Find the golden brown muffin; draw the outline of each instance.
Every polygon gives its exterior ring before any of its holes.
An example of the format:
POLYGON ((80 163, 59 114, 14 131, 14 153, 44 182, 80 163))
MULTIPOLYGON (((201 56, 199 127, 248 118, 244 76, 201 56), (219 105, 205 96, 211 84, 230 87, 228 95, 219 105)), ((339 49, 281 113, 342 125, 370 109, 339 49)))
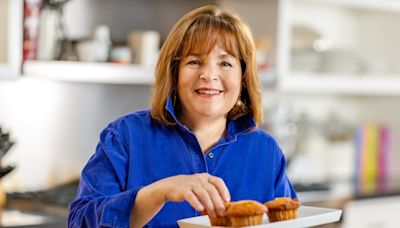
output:
POLYGON ((275 200, 269 201, 265 203, 265 205, 268 209, 267 216, 268 214, 269 222, 273 222, 287 220, 293 219, 297 218, 297 210, 301 204, 297 199, 292 200, 291 198, 285 197, 281 197, 279 198, 275 198, 275 200))
POLYGON ((219 226, 230 227, 231 225, 230 219, 226 216, 219 216, 215 217, 209 216, 209 219, 212 226, 219 226))
MULTIPOLYGON (((209 219, 212 226, 221 226, 230 227, 231 225, 230 219, 226 216, 219 216, 215 217, 208 215, 206 211, 205 211, 201 214, 207 214, 209 219)), ((225 209, 226 211, 230 204, 230 203, 229 201, 224 203, 225 209)))
POLYGON ((264 213, 268 210, 265 205, 253 200, 241 200, 243 201, 231 202, 227 210, 226 214, 229 218, 232 226, 235 227, 239 227, 257 225, 262 224, 262 220, 264 213))

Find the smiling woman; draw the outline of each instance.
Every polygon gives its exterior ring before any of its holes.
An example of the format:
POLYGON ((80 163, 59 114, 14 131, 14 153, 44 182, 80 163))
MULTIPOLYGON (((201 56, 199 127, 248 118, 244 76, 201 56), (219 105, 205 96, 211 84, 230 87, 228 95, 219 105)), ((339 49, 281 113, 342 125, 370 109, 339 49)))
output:
POLYGON ((113 122, 102 131, 96 151, 84 168, 76 200, 70 204, 69 227, 178 227, 176 221, 183 218, 198 216, 203 211, 212 217, 225 215, 225 202, 233 200, 252 200, 264 202, 280 197, 296 198, 296 194, 286 175, 285 168, 286 161, 280 148, 270 135, 256 126, 262 119, 261 92, 256 71, 254 42, 249 29, 237 16, 213 6, 205 6, 194 10, 185 15, 175 24, 162 47, 156 69, 156 79, 153 91, 151 109, 128 114, 113 122))
POLYGON ((201 147, 204 153, 223 136, 227 119, 227 114, 234 106, 238 100, 242 84, 242 77, 240 59, 230 55, 222 48, 220 44, 215 44, 212 50, 206 55, 197 57, 197 55, 190 55, 182 60, 179 65, 178 82, 177 89, 181 108, 180 121, 194 131, 198 139, 201 147), (208 131, 203 131, 203 136, 199 131, 197 135, 197 131, 201 129, 201 123, 210 127, 204 128, 208 131), (213 131, 210 126, 216 126, 219 131, 213 131), (209 137, 211 133, 216 133, 213 137, 209 137))

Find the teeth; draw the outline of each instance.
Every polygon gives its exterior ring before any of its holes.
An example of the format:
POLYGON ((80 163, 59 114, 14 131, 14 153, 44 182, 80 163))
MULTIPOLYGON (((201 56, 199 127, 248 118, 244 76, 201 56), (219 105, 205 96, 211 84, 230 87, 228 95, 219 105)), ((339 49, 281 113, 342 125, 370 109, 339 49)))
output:
POLYGON ((221 92, 217 90, 199 90, 196 92, 203 94, 207 94, 211 95, 212 94, 217 94, 221 92))

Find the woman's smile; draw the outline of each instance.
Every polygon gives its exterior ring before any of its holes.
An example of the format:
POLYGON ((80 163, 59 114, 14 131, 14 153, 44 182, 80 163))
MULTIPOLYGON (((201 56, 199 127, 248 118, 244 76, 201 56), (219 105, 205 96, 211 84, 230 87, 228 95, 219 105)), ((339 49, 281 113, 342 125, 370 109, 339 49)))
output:
POLYGON ((224 92, 221 90, 210 88, 198 88, 200 89, 196 89, 195 91, 199 96, 207 98, 208 97, 215 97, 222 94, 224 92))

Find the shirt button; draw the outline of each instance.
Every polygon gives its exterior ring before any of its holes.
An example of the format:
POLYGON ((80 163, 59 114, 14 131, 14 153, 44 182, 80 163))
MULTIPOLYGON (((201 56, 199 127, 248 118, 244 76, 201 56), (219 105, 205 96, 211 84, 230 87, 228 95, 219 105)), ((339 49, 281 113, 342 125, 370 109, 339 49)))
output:
POLYGON ((214 154, 210 152, 209 154, 208 152, 208 157, 210 158, 214 158, 214 154))

